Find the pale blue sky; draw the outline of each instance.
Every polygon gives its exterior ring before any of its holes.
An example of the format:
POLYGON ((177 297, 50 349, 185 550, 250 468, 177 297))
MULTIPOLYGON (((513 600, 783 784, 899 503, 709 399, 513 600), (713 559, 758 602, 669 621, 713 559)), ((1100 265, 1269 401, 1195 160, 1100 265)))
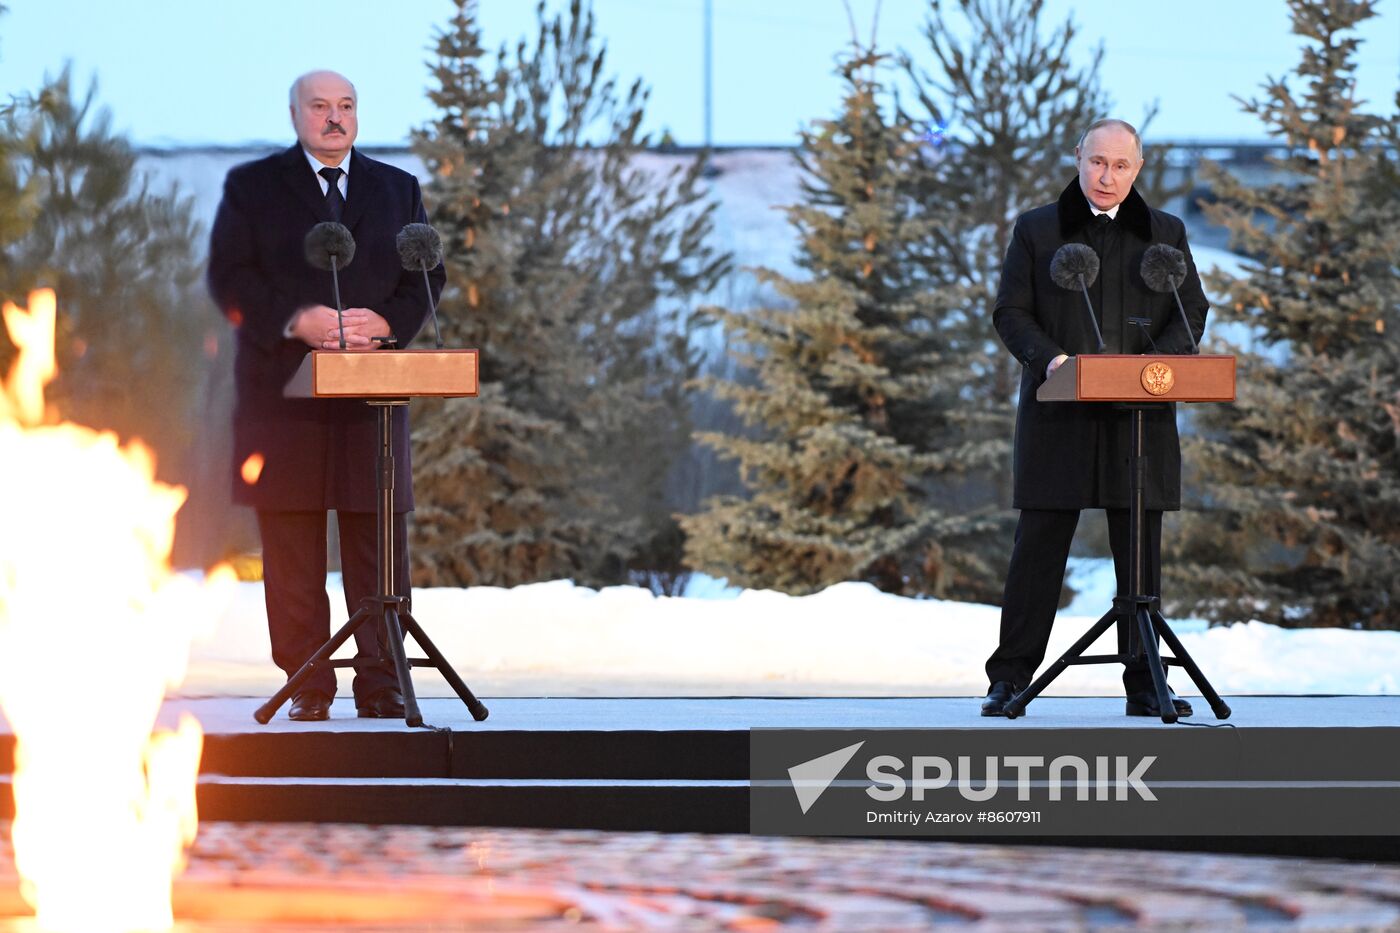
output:
MULTIPOLYGON (((296 74, 317 66, 342 70, 356 82, 361 98, 361 143, 396 144, 432 115, 424 94, 429 40, 452 11, 446 0, 4 0, 11 9, 0 21, 0 94, 36 89, 43 75, 71 61, 82 88, 95 73, 101 102, 112 110, 115 125, 143 145, 287 142, 286 87, 296 74)), ((1285 0, 1047 0, 1048 21, 1057 23, 1071 13, 1080 27, 1080 56, 1102 39, 1107 49, 1102 74, 1122 117, 1135 121, 1154 96, 1163 106, 1149 137, 1177 139, 1259 139, 1260 128, 1241 113, 1230 95, 1252 95, 1266 75, 1285 73, 1297 62, 1300 40, 1289 33, 1285 0)), ((715 0, 715 141, 720 144, 790 144, 802 122, 831 114, 840 93, 831 65, 851 33, 841 0, 715 0)), ((668 127, 683 144, 701 141, 701 0, 594 0, 599 32, 607 39, 611 70, 626 82, 639 75, 652 89, 649 129, 668 127)), ((1377 112, 1392 113, 1400 74, 1400 0, 1380 0, 1381 16, 1368 25, 1361 54, 1361 87, 1377 112)), ((883 48, 903 47, 925 62, 929 58, 922 35, 927 0, 883 0, 878 35, 883 48)), ((533 31, 534 0, 480 0, 481 19, 489 47, 533 31)), ((875 0, 850 0, 863 35, 867 35, 875 0)), ((548 0, 558 10, 566 0, 548 0)))

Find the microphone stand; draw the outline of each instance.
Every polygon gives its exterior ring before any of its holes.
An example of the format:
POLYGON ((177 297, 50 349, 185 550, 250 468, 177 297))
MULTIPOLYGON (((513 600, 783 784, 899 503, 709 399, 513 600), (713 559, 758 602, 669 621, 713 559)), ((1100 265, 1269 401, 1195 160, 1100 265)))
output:
POLYGON ((433 300, 432 289, 428 274, 429 270, 425 263, 420 267, 424 278, 426 293, 432 321, 435 333, 436 349, 443 349, 444 345, 439 326, 434 299, 433 300))
POLYGON ((1092 304, 1087 289, 1087 284, 1083 273, 1079 273, 1077 277, 1086 303, 1092 328, 1096 339, 1097 348, 1100 353, 1104 352, 1106 347, 1104 340, 1095 315, 1092 308, 1092 304))
POLYGON ((1191 344, 1193 354, 1199 352, 1197 342, 1195 336, 1185 312, 1184 307, 1180 299, 1175 278, 1168 275, 1167 280, 1171 287, 1171 291, 1178 309, 1180 318, 1185 328, 1191 344))
POLYGON ((343 327, 342 303, 338 281, 338 269, 337 256, 334 252, 330 256, 334 295, 337 315, 339 338, 339 349, 344 351, 347 347, 343 327))
POLYGON ((1151 322, 1150 318, 1136 317, 1128 318, 1129 323, 1140 328, 1153 355, 1160 353, 1149 329, 1151 322))

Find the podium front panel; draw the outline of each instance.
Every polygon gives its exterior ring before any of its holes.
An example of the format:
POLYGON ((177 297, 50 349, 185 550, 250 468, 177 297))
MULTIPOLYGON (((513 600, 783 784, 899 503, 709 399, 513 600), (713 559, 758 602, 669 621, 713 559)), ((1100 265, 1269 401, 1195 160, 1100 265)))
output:
POLYGON ((448 350, 311 351, 284 390, 285 397, 306 398, 326 398, 389 399, 419 397, 472 397, 478 394, 478 351, 474 349, 448 350))
POLYGON ((1192 402, 1226 402, 1235 400, 1236 357, 1229 355, 1198 355, 1182 356, 1093 354, 1069 358, 1038 390, 1037 399, 1041 401, 1192 402))

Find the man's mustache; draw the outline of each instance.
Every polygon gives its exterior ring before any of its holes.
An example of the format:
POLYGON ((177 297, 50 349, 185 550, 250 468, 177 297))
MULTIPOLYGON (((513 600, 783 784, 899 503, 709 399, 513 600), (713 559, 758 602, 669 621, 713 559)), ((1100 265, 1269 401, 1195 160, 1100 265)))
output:
POLYGON ((322 134, 339 133, 344 135, 345 131, 341 125, 333 122, 328 122, 322 134))

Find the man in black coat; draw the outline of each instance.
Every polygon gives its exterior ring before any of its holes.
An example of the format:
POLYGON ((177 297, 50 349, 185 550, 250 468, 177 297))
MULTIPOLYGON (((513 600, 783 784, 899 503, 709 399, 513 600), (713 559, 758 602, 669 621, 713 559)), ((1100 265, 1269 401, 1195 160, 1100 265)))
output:
MULTIPOLYGON (((1178 290, 1196 339, 1202 334, 1208 308, 1180 219, 1150 207, 1132 186, 1143 163, 1140 137, 1132 126, 1120 120, 1101 120, 1089 127, 1075 151, 1078 176, 1055 202, 1018 217, 1000 280, 993 322, 1004 344, 1023 366, 1013 455, 1014 507, 1021 511, 1004 593, 999 646, 986 664, 990 687, 982 715, 1003 715, 1007 700, 1029 684, 1044 658, 1080 509, 1105 508, 1120 595, 1130 595, 1128 489, 1129 415, 1111 406, 1036 400, 1036 390, 1071 354, 1099 352, 1081 292, 1063 289, 1051 282, 1050 263, 1058 248, 1068 243, 1087 244, 1100 256, 1101 272, 1089 290, 1108 353, 1140 354, 1150 348, 1147 335, 1127 318, 1150 318, 1148 329, 1158 354, 1190 353, 1194 344, 1170 296, 1151 291, 1141 278, 1142 257, 1150 244, 1167 243, 1186 254, 1188 274, 1178 290)), ((1159 593, 1161 512, 1180 508, 1180 451, 1173 405, 1146 413, 1146 578, 1150 594, 1159 593)), ((1146 665, 1128 665, 1124 673, 1128 715, 1160 715, 1146 665)), ((1127 624, 1119 622, 1119 651, 1127 651, 1127 624)), ((1172 695, 1179 716, 1190 715, 1190 705, 1172 695)))
MULTIPOLYGON (((358 400, 284 399, 283 388, 311 349, 336 349, 340 346, 331 274, 307 264, 303 238, 316 223, 337 220, 351 231, 356 244, 353 260, 340 273, 345 342, 350 350, 376 351, 378 338, 393 336, 401 348, 415 336, 428 312, 423 273, 403 271, 394 241, 403 224, 426 221, 418 183, 412 175, 363 155, 352 147, 357 133, 356 90, 342 75, 322 71, 302 75, 291 87, 290 112, 299 142, 283 152, 230 170, 211 234, 208 283, 214 299, 236 328, 233 500, 256 508, 263 548, 265 594, 273 660, 290 677, 330 637, 330 614, 326 586, 327 510, 337 511, 345 601, 350 613, 377 590, 376 462, 378 438, 375 410, 358 400)), ((405 513, 413 508, 406 408, 395 409, 396 492, 394 521, 397 595, 409 596, 405 513)), ((386 718, 402 716, 402 700, 393 671, 375 665, 357 669, 353 687, 359 716, 386 718)), ((289 716, 298 720, 326 720, 336 688, 334 670, 321 670, 295 696, 289 716)), ((373 625, 356 631, 357 658, 377 657, 379 644, 373 625)), ((441 265, 430 274, 435 300, 446 278, 441 265)))

